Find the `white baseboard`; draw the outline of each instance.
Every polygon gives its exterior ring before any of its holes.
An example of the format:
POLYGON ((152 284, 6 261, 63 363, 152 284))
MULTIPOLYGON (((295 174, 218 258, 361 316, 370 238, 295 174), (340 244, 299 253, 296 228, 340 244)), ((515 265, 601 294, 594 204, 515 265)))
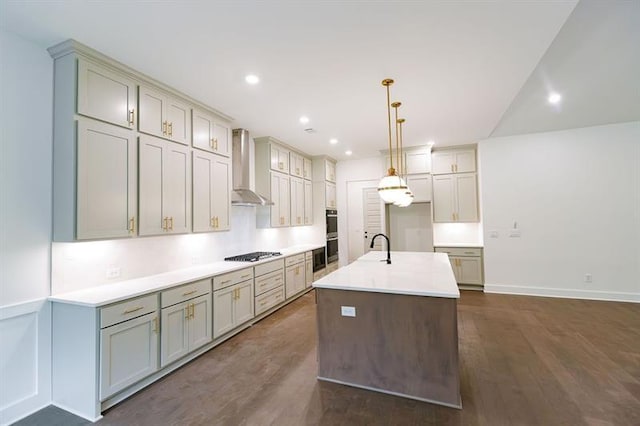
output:
POLYGON ((8 306, 0 307, 0 346, 3 352, 0 356, 0 383, 0 401, 0 425, 6 425, 11 424, 51 404, 51 312, 50 303, 45 299, 41 299, 8 306))
POLYGON ((484 289, 484 293, 493 293, 547 297, 562 298, 585 299, 589 300, 610 301, 640 303, 640 293, 616 292, 609 292, 589 290, 572 289, 552 288, 525 286, 510 285, 490 284, 485 284, 484 289))

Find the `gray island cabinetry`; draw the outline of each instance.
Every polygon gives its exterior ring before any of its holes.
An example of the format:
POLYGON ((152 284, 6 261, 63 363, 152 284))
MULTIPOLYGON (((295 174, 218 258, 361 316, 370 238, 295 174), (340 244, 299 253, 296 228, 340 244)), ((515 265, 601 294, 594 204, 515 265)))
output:
POLYGON ((386 258, 385 252, 369 252, 351 264, 313 283, 317 296, 318 338, 318 379, 354 386, 457 408, 461 408, 458 360, 457 305, 459 292, 447 255, 442 253, 391 252, 392 265, 380 261, 386 258))

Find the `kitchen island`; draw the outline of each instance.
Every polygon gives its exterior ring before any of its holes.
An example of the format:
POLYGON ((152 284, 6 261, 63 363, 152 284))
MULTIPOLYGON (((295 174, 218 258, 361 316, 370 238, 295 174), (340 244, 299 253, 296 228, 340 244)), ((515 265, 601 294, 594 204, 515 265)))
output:
POLYGON ((391 252, 391 265, 385 264, 386 252, 368 252, 356 261, 313 283, 316 290, 318 326, 318 379, 339 383, 461 409, 460 387, 458 363, 457 302, 460 295, 447 255, 443 253, 391 252))

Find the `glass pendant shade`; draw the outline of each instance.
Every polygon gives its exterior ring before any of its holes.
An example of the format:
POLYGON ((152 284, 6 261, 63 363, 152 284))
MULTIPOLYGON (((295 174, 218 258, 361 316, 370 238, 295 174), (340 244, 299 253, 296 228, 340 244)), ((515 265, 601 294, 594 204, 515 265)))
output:
POLYGON ((407 190, 407 186, 403 179, 396 175, 387 175, 381 179, 378 188, 378 193, 382 200, 386 203, 395 203, 407 190))
POLYGON ((412 204, 414 197, 414 196, 410 190, 409 189, 399 196, 395 203, 394 204, 398 206, 399 207, 407 207, 412 204))

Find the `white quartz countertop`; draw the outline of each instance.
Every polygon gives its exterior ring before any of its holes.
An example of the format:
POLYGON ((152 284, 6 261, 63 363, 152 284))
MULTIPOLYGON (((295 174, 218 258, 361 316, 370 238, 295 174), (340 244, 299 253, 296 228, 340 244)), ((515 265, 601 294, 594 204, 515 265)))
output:
POLYGON ((274 257, 254 262, 221 261, 163 273, 140 278, 101 285, 71 292, 49 296, 48 301, 94 307, 98 307, 173 287, 179 285, 254 266, 312 250, 324 246, 317 244, 306 244, 275 250, 281 252, 282 256, 274 257))
POLYGON ((460 293, 448 257, 447 253, 415 252, 391 252, 391 265, 386 264, 386 251, 371 251, 350 264, 314 282, 312 286, 319 288, 399 294, 451 298, 460 298, 460 293))

